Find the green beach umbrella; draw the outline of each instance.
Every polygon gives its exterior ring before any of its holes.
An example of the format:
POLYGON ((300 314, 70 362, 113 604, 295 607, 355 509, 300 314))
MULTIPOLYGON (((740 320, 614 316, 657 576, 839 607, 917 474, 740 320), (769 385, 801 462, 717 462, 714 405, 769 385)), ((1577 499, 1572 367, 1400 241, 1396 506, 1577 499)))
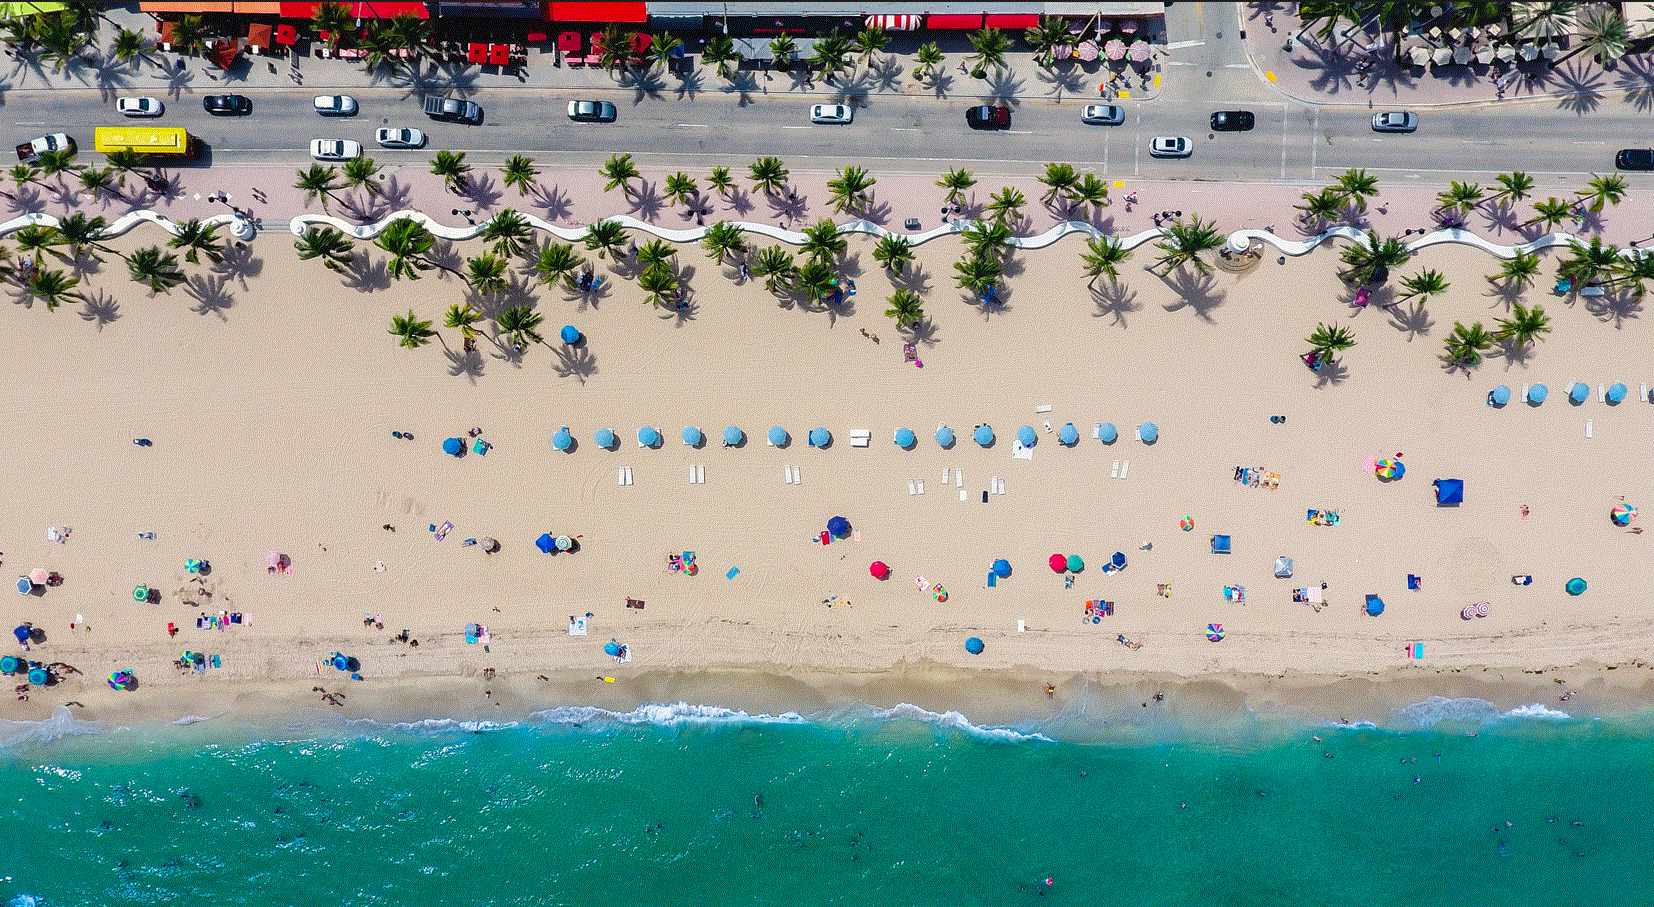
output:
POLYGON ((1579 577, 1575 577, 1567 581, 1565 588, 1568 594, 1575 596, 1579 595, 1586 591, 1587 585, 1586 581, 1579 577))

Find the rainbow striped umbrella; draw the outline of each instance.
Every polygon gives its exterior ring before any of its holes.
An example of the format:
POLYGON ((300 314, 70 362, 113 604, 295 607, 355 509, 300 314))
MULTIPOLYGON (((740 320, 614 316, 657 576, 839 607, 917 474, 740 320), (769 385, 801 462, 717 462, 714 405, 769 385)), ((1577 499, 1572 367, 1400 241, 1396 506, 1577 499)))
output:
POLYGON ((1379 459, 1375 465, 1375 476, 1384 479, 1393 479, 1402 477, 1405 472, 1405 465, 1399 460, 1392 457, 1379 459))
POLYGON ((1613 505, 1611 512, 1611 518, 1616 525, 1627 526, 1636 519, 1638 511, 1635 506, 1624 503, 1613 505))
POLYGON ((1207 624, 1207 637, 1209 641, 1214 642, 1221 641, 1224 637, 1223 625, 1220 623, 1207 624))

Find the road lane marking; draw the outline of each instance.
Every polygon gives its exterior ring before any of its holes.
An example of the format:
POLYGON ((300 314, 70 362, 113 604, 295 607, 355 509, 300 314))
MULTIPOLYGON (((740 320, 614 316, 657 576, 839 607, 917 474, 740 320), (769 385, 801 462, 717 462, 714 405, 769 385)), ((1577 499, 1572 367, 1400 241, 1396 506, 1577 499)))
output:
POLYGON ((1203 40, 1189 40, 1185 41, 1177 42, 1166 45, 1166 50, 1172 50, 1193 47, 1204 46, 1206 42, 1203 40))
POLYGON ((668 128, 678 129, 679 128, 709 128, 708 124, 678 123, 680 124, 671 124, 668 128))

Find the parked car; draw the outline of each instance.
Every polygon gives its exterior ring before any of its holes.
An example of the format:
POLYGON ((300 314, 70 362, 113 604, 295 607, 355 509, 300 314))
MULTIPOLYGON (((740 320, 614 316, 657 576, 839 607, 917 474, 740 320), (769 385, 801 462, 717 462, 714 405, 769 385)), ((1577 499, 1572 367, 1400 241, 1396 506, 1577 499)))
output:
POLYGON ((840 104, 821 104, 810 107, 810 116, 811 122, 817 124, 847 125, 853 122, 854 110, 852 106, 840 104))
POLYGON ((424 112, 433 119, 460 122, 472 125, 480 125, 483 119, 483 109, 474 102, 462 99, 436 96, 425 97, 424 112))
POLYGON ((1410 112, 1394 111, 1376 113, 1372 119, 1372 130, 1378 132, 1403 133, 1413 133, 1418 127, 1419 120, 1417 115, 1410 112))
POLYGON ((1180 136, 1158 136, 1151 139, 1150 150, 1151 156, 1162 158, 1186 158, 1192 154, 1192 144, 1188 138, 1180 136))
POLYGON ((139 96, 141 97, 123 97, 117 99, 117 111, 124 116, 131 117, 160 117, 164 112, 164 103, 155 97, 139 96))
POLYGON ((342 95, 315 97, 313 102, 315 111, 319 114, 326 116, 354 116, 358 110, 357 102, 353 97, 342 95))
POLYGON ((1125 114, 1123 107, 1116 105, 1087 105, 1082 108, 1081 119, 1083 123, 1095 125, 1119 125, 1124 122, 1125 114))
POLYGON ((966 116, 967 124, 974 129, 997 129, 1008 128, 1011 124, 1011 112, 1008 107, 995 105, 976 105, 967 109, 966 116))
POLYGON ((1616 169, 1630 171, 1645 171, 1654 170, 1654 149, 1624 149, 1617 152, 1615 159, 1616 169))
POLYGON ((354 140, 332 139, 313 139, 310 148, 311 155, 315 160, 330 161, 343 161, 355 159, 362 156, 362 145, 354 140))
POLYGON ((211 95, 203 97, 203 109, 211 115, 245 115, 250 113, 252 109, 251 100, 245 96, 236 94, 223 94, 219 95, 211 95))
POLYGON ((1256 119, 1251 111, 1238 110, 1236 111, 1222 111, 1214 112, 1209 119, 1212 130, 1217 131, 1247 131, 1253 129, 1256 119))
POLYGON ((48 151, 57 152, 65 152, 72 156, 78 151, 75 141, 65 133, 54 133, 37 137, 29 141, 16 146, 17 155, 19 160, 26 163, 35 163, 39 161, 41 154, 48 151))
POLYGON ((402 149, 422 148, 426 142, 426 137, 422 130, 404 127, 400 128, 383 127, 376 130, 375 138, 380 147, 402 149))
POLYGON ((617 117, 617 110, 614 104, 606 101, 569 101, 567 110, 568 116, 571 120, 582 122, 614 122, 617 117))

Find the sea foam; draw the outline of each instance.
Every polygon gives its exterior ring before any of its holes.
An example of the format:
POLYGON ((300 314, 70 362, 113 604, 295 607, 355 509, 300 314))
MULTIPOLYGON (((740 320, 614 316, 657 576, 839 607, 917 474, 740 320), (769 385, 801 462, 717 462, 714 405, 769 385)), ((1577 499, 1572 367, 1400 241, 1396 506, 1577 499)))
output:
POLYGON ((1474 697, 1454 698, 1433 696, 1427 699, 1396 710, 1397 715, 1413 727, 1421 729, 1430 728, 1445 724, 1454 725, 1488 725, 1507 720, 1571 720, 1573 716, 1537 703, 1528 704, 1508 710, 1501 709, 1492 702, 1474 697))
POLYGON ((591 706, 562 706, 531 713, 530 718, 543 723, 570 726, 583 726, 588 724, 639 725, 651 725, 669 728, 679 728, 689 725, 715 726, 720 725, 742 726, 807 723, 797 712, 785 712, 779 715, 753 714, 740 710, 711 705, 680 703, 653 703, 641 705, 627 713, 591 706))
POLYGON ((1036 741, 1051 742, 1051 738, 1042 734, 1022 731, 1006 727, 974 724, 959 711, 934 712, 909 703, 901 703, 888 709, 869 707, 839 713, 841 720, 882 722, 907 721, 927 724, 938 730, 961 733, 972 738, 988 742, 1015 743, 1036 741))
POLYGON ((52 742, 66 737, 101 733, 104 729, 100 722, 74 718, 66 706, 57 706, 48 718, 37 721, 0 720, 0 749, 8 749, 25 745, 52 742))

